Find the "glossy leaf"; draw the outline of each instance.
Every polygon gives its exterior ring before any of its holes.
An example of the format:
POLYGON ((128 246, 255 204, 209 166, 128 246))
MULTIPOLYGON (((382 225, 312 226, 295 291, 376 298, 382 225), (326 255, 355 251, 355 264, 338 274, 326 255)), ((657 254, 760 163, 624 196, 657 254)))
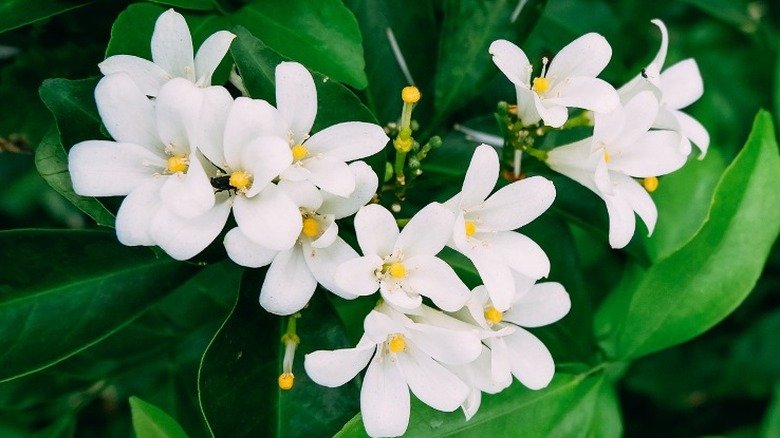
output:
POLYGON ((0 33, 13 29, 79 8, 92 2, 88 0, 5 0, 0 5, 0 33))
POLYGON ((74 192, 68 168, 67 155, 56 133, 51 131, 44 139, 36 150, 35 155, 36 168, 45 181, 54 189, 83 212, 93 218, 97 224, 108 227, 113 227, 115 222, 115 216, 102 204, 95 197, 85 197, 78 195, 74 192))
POLYGON ((762 438, 770 438, 780 435, 780 384, 777 384, 774 389, 773 397, 764 417, 761 425, 760 436, 762 438))
POLYGON ((218 4, 217 0, 150 0, 151 2, 172 7, 179 9, 186 9, 204 11, 209 11, 214 9, 216 4, 218 4))
POLYGON ((435 107, 440 121, 478 96, 489 80, 499 74, 498 68, 493 64, 488 49, 491 43, 498 39, 507 39, 520 45, 530 32, 546 4, 546 0, 504 0, 488 3, 476 0, 445 0, 443 5, 444 9, 444 21, 442 26, 435 82, 435 107))
POLYGON ((245 27, 276 51, 338 81, 344 82, 356 88, 364 88, 367 84, 361 34, 355 16, 338 0, 321 0, 314 2, 303 0, 267 0, 260 3, 256 2, 249 3, 230 17, 234 23, 245 27))
MULTIPOLYGON (((603 379, 603 374, 591 375, 586 374, 581 375, 557 374, 548 387, 538 391, 529 390, 517 382, 497 395, 483 394, 480 408, 476 415, 467 422, 461 411, 449 413, 437 411, 412 397, 410 424, 404 436, 424 436, 430 438, 455 436, 459 437, 476 436, 578 437, 586 435, 603 379)), ((344 427, 334 438, 367 437, 359 414, 347 423, 344 427)))
POLYGON ((324 436, 334 432, 357 411, 357 390, 353 384, 334 389, 322 387, 309 380, 303 369, 303 355, 314 350, 347 347, 346 337, 337 317, 319 290, 297 321, 297 333, 301 341, 293 368, 295 386, 289 391, 279 390, 278 377, 282 371, 282 352, 284 348, 280 341, 288 319, 269 314, 258 305, 258 296, 266 271, 262 270, 247 270, 243 278, 238 299, 232 312, 212 341, 203 357, 199 374, 199 392, 202 409, 212 432, 218 436, 324 436))
POLYGON ((78 142, 86 140, 104 138, 100 131, 101 121, 95 101, 94 92, 98 79, 73 80, 61 79, 49 79, 44 81, 39 90, 41 98, 49 110, 53 114, 63 143, 68 149, 78 142))
POLYGON ((776 177, 780 172, 780 162, 770 113, 760 112, 745 147, 725 172, 715 191, 708 219, 694 237, 678 251, 649 268, 630 288, 618 288, 598 311, 596 323, 597 332, 604 336, 602 346, 612 358, 625 359, 638 357, 685 341, 699 335, 727 316, 749 293, 759 277, 770 249, 780 230, 780 194, 773 188, 776 177))
POLYGON ((175 420, 162 410, 150 403, 144 401, 137 397, 133 396, 129 400, 132 415, 133 425, 133 429, 137 438, 186 438, 187 435, 180 425, 175 420))
POLYGON ((4 335, 0 341, 0 381, 30 373, 66 358, 103 339, 128 323, 165 295, 195 270, 193 266, 155 257, 149 249, 125 247, 117 243, 113 233, 87 231, 26 230, 0 231, 0 247, 5 249, 0 255, 0 330, 4 335))

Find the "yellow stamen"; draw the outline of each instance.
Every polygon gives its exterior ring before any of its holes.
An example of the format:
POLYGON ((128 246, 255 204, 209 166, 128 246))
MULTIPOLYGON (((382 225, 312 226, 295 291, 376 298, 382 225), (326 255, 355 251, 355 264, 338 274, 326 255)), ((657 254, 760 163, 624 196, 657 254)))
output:
POLYGON ((484 314, 487 321, 488 321, 492 324, 496 324, 502 321, 503 313, 499 311, 493 307, 490 307, 490 308, 486 310, 484 314))
POLYGON ((303 226, 302 233, 306 236, 310 238, 316 237, 319 232, 319 224, 315 219, 311 218, 305 218, 303 221, 303 226))
POLYGON ((651 193, 655 191, 658 187, 659 183, 659 181, 657 177, 651 176, 652 177, 648 177, 644 178, 642 183, 644 187, 647 191, 651 193))
POLYGON ((399 334, 394 336, 389 342, 389 348, 391 352, 397 353, 401 352, 405 350, 405 340, 403 336, 399 334))
POLYGON ((418 102, 421 98, 421 94, 418 88, 414 86, 408 86, 403 88, 401 94, 402 100, 406 103, 413 104, 418 102))
POLYGON ((469 221, 465 221, 465 231, 466 235, 470 237, 474 235, 476 232, 476 226, 473 222, 469 221))
POLYGON ((167 167, 168 171, 172 173, 185 172, 188 168, 188 162, 187 155, 179 155, 170 157, 167 161, 167 167))
POLYGON ((238 190, 246 190, 251 183, 251 176, 248 172, 244 171, 236 171, 231 174, 229 180, 229 185, 236 188, 238 190))
POLYGON ((388 271, 393 278, 399 279, 404 277, 406 273, 405 267, 402 263, 398 262, 393 262, 389 267, 388 271))
POLYGON ((309 152, 307 148, 304 145, 300 144, 295 146, 292 149, 292 154, 295 161, 300 160, 308 156, 309 152))
POLYGON ((293 387, 294 381, 294 375, 291 373, 284 373, 279 376, 278 381, 279 387, 283 390, 289 390, 293 387))
POLYGON ((543 77, 534 78, 532 88, 538 95, 546 91, 550 88, 550 83, 548 79, 543 77))
POLYGON ((609 163, 611 158, 610 157, 609 153, 605 150, 604 151, 604 157, 605 163, 609 163))

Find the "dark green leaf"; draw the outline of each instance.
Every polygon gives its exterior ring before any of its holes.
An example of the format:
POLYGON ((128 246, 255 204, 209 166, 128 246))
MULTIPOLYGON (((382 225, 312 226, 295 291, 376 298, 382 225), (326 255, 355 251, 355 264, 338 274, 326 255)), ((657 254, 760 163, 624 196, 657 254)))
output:
POLYGON ((149 249, 125 247, 117 243, 112 233, 89 231, 16 230, 0 232, 0 265, 4 267, 0 273, 0 332, 4 334, 0 341, 0 381, 18 377, 48 366, 76 353, 108 336, 135 318, 186 278, 196 268, 167 259, 156 259, 149 249))
MULTIPOLYGON (((480 409, 472 419, 467 421, 461 411, 448 413, 435 410, 416 399, 412 401, 410 422, 405 436, 444 437, 494 436, 531 437, 577 437, 586 435, 588 425, 593 415, 603 378, 603 374, 593 375, 586 374, 579 375, 557 374, 548 387, 538 391, 529 390, 516 382, 509 388, 496 395, 483 394, 480 409)), ((335 438, 367 437, 359 414, 345 425, 335 438)))
POLYGON ((599 390, 598 399, 594 411, 594 415, 590 425, 590 429, 587 435, 589 437, 600 438, 619 437, 623 436, 623 426, 619 399, 615 389, 612 384, 605 380, 602 384, 599 390))
POLYGON ((218 0, 149 0, 149 1, 163 5, 169 6, 180 9, 184 9, 204 11, 209 11, 214 9, 216 4, 218 0))
POLYGON ((93 139, 102 139, 105 137, 100 133, 101 122, 94 96, 94 91, 97 84, 97 79, 74 80, 60 79, 49 79, 44 81, 39 90, 40 97, 54 116, 63 143, 68 149, 78 142, 93 139))
POLYGON ((0 5, 0 33, 48 18, 89 4, 92 1, 86 0, 5 0, 0 5))
POLYGON ((776 384, 774 391, 774 394, 770 405, 767 410, 761 425, 760 438, 770 438, 780 436, 780 384, 776 384))
POLYGON ((91 217, 101 226, 114 227, 115 217, 109 210, 94 197, 83 197, 76 194, 73 190, 72 183, 68 169, 67 156, 63 147, 56 133, 51 131, 44 139, 38 147, 35 154, 35 163, 38 171, 48 184, 82 211, 91 217))
POLYGON ((267 0, 260 3, 256 2, 250 3, 232 15, 231 20, 235 23, 245 27, 276 51, 338 81, 344 82, 356 88, 364 88, 367 84, 361 34, 355 16, 338 0, 320 0, 315 2, 304 0, 267 0))
POLYGON ((178 423, 161 409, 134 396, 129 399, 132 414, 133 424, 133 430, 138 438, 186 438, 187 435, 178 423))
POLYGON ((295 385, 290 391, 279 390, 278 377, 282 371, 281 363, 283 346, 280 341, 288 319, 269 314, 258 305, 258 296, 265 274, 264 270, 247 270, 243 278, 238 300, 232 312, 210 344, 203 358, 199 375, 199 391, 202 408, 212 432, 217 436, 326 436, 333 433, 357 411, 357 390, 352 383, 336 389, 322 387, 312 382, 303 371, 303 355, 314 350, 347 347, 346 337, 337 317, 319 290, 297 321, 297 333, 301 340, 294 365, 295 385))
POLYGON ((716 189, 708 219, 694 237, 678 251, 649 268, 632 287, 617 289, 598 311, 596 322, 597 332, 606 335, 602 345, 611 357, 623 359, 633 358, 680 343, 699 335, 721 320, 737 307, 752 289, 760 274, 770 249, 780 230, 780 193, 773 187, 780 170, 780 162, 770 113, 760 112, 756 119, 753 131, 743 150, 725 172, 716 189))
POLYGON ((484 2, 477 0, 445 0, 444 5, 444 20, 442 28, 435 82, 435 105, 439 122, 445 120, 451 113, 467 104, 478 95, 489 81, 500 72, 492 62, 488 49, 491 43, 498 39, 507 39, 519 45, 532 30, 544 7, 546 0, 503 0, 491 2, 484 2))

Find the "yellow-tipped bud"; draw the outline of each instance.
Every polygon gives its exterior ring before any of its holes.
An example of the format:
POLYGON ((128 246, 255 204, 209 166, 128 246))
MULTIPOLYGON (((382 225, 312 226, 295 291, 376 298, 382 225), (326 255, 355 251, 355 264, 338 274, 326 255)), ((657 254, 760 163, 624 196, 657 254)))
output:
POLYGON ((409 104, 413 104, 418 102, 421 98, 421 94, 418 88, 414 86, 407 86, 402 89, 401 97, 404 102, 409 104))
POLYGON ((652 177, 648 177, 644 178, 642 183, 644 188, 649 192, 651 193, 655 191, 658 187, 659 183, 659 181, 657 177, 651 176, 652 177))
POLYGON ((246 190, 251 183, 251 177, 249 173, 244 171, 236 171, 231 174, 229 180, 229 185, 236 188, 238 190, 246 190))
POLYGON ((476 225, 471 221, 465 221, 465 231, 466 235, 470 237, 474 235, 476 232, 476 225))
POLYGON ((305 218, 303 221, 302 233, 309 238, 313 238, 317 236, 319 232, 319 225, 315 218, 305 218))
POLYGON ((401 352, 405 350, 405 340, 403 336, 399 334, 394 336, 389 342, 389 348, 391 352, 397 353, 401 352))
POLYGON ((188 168, 188 162, 187 155, 179 155, 170 157, 167 161, 167 170, 172 173, 185 172, 188 168))
POLYGON ((283 373, 278 377, 278 382, 280 389, 285 390, 289 390, 293 387, 294 383, 294 375, 291 373, 283 373))
POLYGON ((304 145, 300 144, 295 146, 294 146, 291 151, 292 151, 293 159, 297 161, 302 159, 308 156, 309 152, 307 148, 304 145))
POLYGON ((496 324, 502 321, 503 313, 499 311, 493 307, 490 307, 490 308, 486 310, 484 314, 487 321, 488 321, 492 324, 496 324))
POLYGON ((538 77, 533 80, 532 90, 539 94, 540 94, 546 91, 550 88, 550 83, 548 79, 543 77, 538 77))

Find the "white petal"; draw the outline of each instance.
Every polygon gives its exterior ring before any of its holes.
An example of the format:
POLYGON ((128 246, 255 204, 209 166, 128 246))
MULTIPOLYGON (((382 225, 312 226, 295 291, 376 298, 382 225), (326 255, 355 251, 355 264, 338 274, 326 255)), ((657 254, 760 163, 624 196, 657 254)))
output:
POLYGON ((469 394, 469 388, 458 377, 425 354, 409 345, 404 352, 397 355, 398 363, 402 370, 410 389, 421 401, 438 410, 449 412, 456 410, 469 394))
POLYGON ((338 226, 335 221, 335 219, 331 214, 318 219, 318 225, 323 232, 316 239, 312 240, 304 238, 303 240, 310 241, 313 248, 324 248, 330 246, 335 241, 338 236, 338 226))
POLYGON ((131 77, 141 91, 148 96, 156 96, 159 89, 170 77, 166 71, 156 64, 146 59, 130 55, 115 55, 106 59, 100 63, 98 65, 102 74, 106 76, 117 73, 125 73, 131 77))
POLYGON ((635 142, 610 155, 609 169, 640 178, 667 174, 677 170, 685 164, 687 157, 680 149, 681 136, 677 133, 670 131, 654 131, 647 132, 635 142))
POLYGON ((253 268, 257 268, 265 266, 271 263, 278 252, 264 247, 255 243, 241 232, 240 228, 236 227, 229 231, 226 235, 223 242, 229 258, 239 265, 253 268))
POLYGON ((195 72, 197 75, 196 81, 198 85, 203 87, 211 85, 212 76, 229 49, 231 42, 236 36, 230 32, 226 31, 218 31, 207 38, 200 47, 195 55, 194 64, 195 72))
POLYGON ((374 437, 394 437, 404 435, 408 426, 410 411, 410 398, 408 386, 396 362, 388 359, 383 360, 377 357, 369 364, 361 390, 361 412, 364 425, 367 435, 374 437))
POLYGON ((699 122, 689 115, 679 111, 674 111, 673 113, 681 127, 682 135, 686 137, 700 149, 701 153, 698 159, 702 159, 706 154, 710 141, 710 137, 706 129, 699 122))
POLYGON ((118 143, 107 141, 91 140, 76 144, 70 151, 68 158, 68 164, 74 190, 78 194, 84 196, 109 196, 126 195, 141 185, 155 178, 155 174, 161 172, 166 166, 166 162, 158 155, 141 146, 130 143, 118 143))
POLYGON ((245 235, 257 243, 270 249, 277 250, 285 250, 291 247, 297 239, 302 229, 302 219, 298 207, 277 187, 273 184, 269 184, 264 190, 252 198, 241 196, 235 198, 233 211, 237 224, 245 235))
POLYGON ((679 109, 684 108, 690 105, 700 98, 703 94, 703 81, 699 70, 696 61, 692 59, 686 59, 675 64, 664 71, 661 75, 661 84, 663 92, 663 101, 666 106, 671 109, 679 109))
POLYGON ((368 363, 376 348, 373 344, 359 345, 355 348, 340 349, 331 351, 320 350, 305 355, 304 366, 306 372, 311 379, 318 384, 331 388, 340 386, 346 383, 357 375, 368 363))
POLYGON ((246 170, 252 175, 252 183, 246 194, 247 197, 252 197, 262 190, 266 189, 270 182, 278 176, 287 167, 292 163, 292 157, 291 150, 283 140, 277 137, 258 137, 247 143, 241 152, 239 166, 232 170, 246 170))
MULTIPOLYGON (((622 110, 624 119, 622 128, 619 134, 611 140, 605 140, 608 146, 608 152, 613 155, 635 142, 650 129, 658 115, 659 107, 657 99, 651 92, 646 91, 638 94, 629 101, 622 110)), ((596 115, 597 123, 604 124, 605 120, 598 120, 601 115, 596 115)))
POLYGON ((615 249, 625 247, 630 241, 633 236, 635 228, 635 218, 634 211, 626 200, 617 195, 609 196, 603 196, 607 207, 609 218, 609 238, 610 246, 615 249))
POLYGON ((512 269, 520 273, 529 277, 536 278, 546 277, 549 273, 550 267, 550 262, 543 249, 531 239, 519 233, 511 231, 507 231, 486 235, 483 240, 487 245, 485 251, 489 251, 493 252, 496 258, 503 261, 512 269))
POLYGON ((364 255, 377 255, 384 257, 391 254, 394 248, 399 235, 398 227, 394 218, 390 212, 385 208, 377 204, 373 204, 362 207, 355 216, 354 225, 359 245, 364 255))
POLYGON ((155 152, 162 152, 164 147, 158 136, 154 107, 152 103, 128 75, 121 73, 107 76, 100 80, 95 90, 95 98, 101 120, 113 139, 119 142, 125 142, 137 144, 155 152))
POLYGON ((334 125, 320 131, 310 137, 304 144, 312 155, 319 153, 344 161, 351 161, 373 155, 382 150, 390 139, 381 127, 373 123, 356 122, 345 122, 334 125))
POLYGON ((426 255, 420 255, 404 261, 407 271, 407 275, 404 279, 404 289, 413 291, 418 294, 429 297, 437 306, 443 310, 453 312, 462 308, 470 297, 470 290, 458 277, 450 266, 445 262, 435 257, 426 255))
POLYGON ((304 259, 303 253, 300 245, 296 245, 285 251, 281 251, 274 259, 269 268, 262 286, 259 301, 261 306, 270 313, 278 315, 289 315, 301 310, 311 298, 316 288, 317 283, 310 271, 304 259))
POLYGON ((500 189, 486 200, 483 207, 478 213, 479 217, 477 225, 479 229, 503 231, 516 229, 530 222, 539 216, 551 206, 556 194, 554 185, 546 178, 539 176, 535 176, 514 182, 500 189))
POLYGON ((320 191, 309 181, 300 181, 280 180, 277 185, 297 206, 309 209, 315 211, 319 209, 323 201, 323 197, 320 191))
POLYGON ((398 312, 394 309, 385 304, 376 306, 364 319, 364 338, 368 338, 375 344, 381 344, 385 343, 390 335, 397 334, 402 334, 407 337, 409 333, 402 323, 408 323, 413 324, 406 318, 400 318, 401 321, 396 320, 398 312))
POLYGON ((406 288, 404 283, 393 280, 384 280, 380 282, 380 293, 385 302, 405 313, 409 313, 419 308, 422 303, 422 297, 416 292, 410 288, 406 288))
POLYGON ((626 176, 619 175, 615 175, 614 182, 615 180, 616 188, 620 195, 639 216, 643 221, 648 229, 648 236, 652 234, 657 218, 657 209, 652 199, 645 189, 636 181, 626 176))
POLYGON ((374 255, 370 255, 349 260, 338 265, 334 273, 334 280, 337 286, 342 290, 352 295, 361 296, 369 295, 375 292, 379 289, 379 284, 374 274, 375 270, 381 268, 382 264, 382 259, 374 255))
POLYGON ((613 110, 621 103, 617 91, 608 83, 598 78, 586 77, 571 77, 547 92, 544 101, 546 107, 552 104, 591 110, 595 112, 608 112, 613 110))
POLYGON ((551 354, 544 344, 534 336, 525 330, 519 328, 512 334, 503 338, 507 345, 507 351, 509 355, 512 372, 519 381, 528 388, 536 390, 546 387, 552 379, 555 367, 551 354))
POLYGON ((477 206, 485 200, 493 189, 498 178, 500 169, 498 155, 492 147, 485 145, 481 145, 476 148, 466 173, 460 197, 460 208, 464 210, 477 206))
POLYGON ((451 211, 439 204, 434 202, 427 205, 411 218, 398 237, 394 252, 403 253, 405 257, 413 257, 419 255, 427 255, 432 256, 438 254, 445 246, 451 235, 455 218, 451 211))
POLYGON ((545 125, 555 128, 561 127, 568 119, 568 111, 565 106, 557 103, 553 100, 548 101, 546 100, 541 100, 538 95, 534 94, 534 101, 535 109, 539 116, 544 122, 545 125))
POLYGON ((363 206, 371 200, 376 192, 378 185, 378 178, 375 172, 365 163, 361 161, 357 161, 349 164, 349 168, 355 179, 355 189, 347 198, 338 196, 325 192, 322 193, 322 204, 318 211, 323 214, 333 214, 337 220, 354 214, 363 206))
POLYGON ((528 87, 530 82, 531 69, 531 65, 523 50, 510 41, 504 40, 497 40, 492 42, 488 50, 492 57, 493 61, 509 80, 517 86, 524 87, 528 87))
POLYGON ((346 299, 354 299, 357 295, 348 292, 338 286, 334 277, 337 268, 342 264, 348 261, 359 257, 356 251, 351 247, 341 238, 337 237, 331 245, 323 248, 312 248, 308 241, 304 239, 302 243, 304 256, 312 274, 321 285, 335 294, 346 299))
POLYGON ((556 55, 550 63, 546 77, 553 83, 574 76, 596 77, 606 66, 611 58, 612 50, 609 44, 604 37, 596 33, 589 33, 576 39, 563 48, 556 55))
POLYGON ((192 42, 188 26, 182 15, 176 13, 172 8, 158 17, 152 37, 151 48, 153 61, 173 77, 183 77, 194 83, 195 77, 192 42))
POLYGON ((468 396, 461 406, 462 410, 463 410, 466 421, 469 421, 477 412, 481 404, 481 390, 472 387, 468 396))
POLYGON ((523 299, 518 302, 513 303, 513 307, 503 314, 503 320, 525 327, 538 327, 550 324, 561 319, 569 312, 571 305, 570 297, 561 284, 553 282, 536 284, 531 291, 523 296, 523 299))
POLYGON ((190 143, 196 148, 213 164, 220 167, 225 163, 223 141, 227 116, 233 103, 233 98, 225 88, 216 86, 203 89, 203 102, 196 126, 190 143))
POLYGON ((593 177, 599 162, 603 162, 603 152, 599 153, 595 153, 591 152, 591 137, 571 144, 554 148, 548 152, 547 165, 552 169, 570 178, 593 191, 597 192, 598 190, 594 184, 593 177))
POLYGON ((159 91, 155 106, 155 111, 159 135, 167 150, 174 155, 191 154, 190 139, 195 132, 204 97, 203 90, 196 87, 190 82, 180 78, 175 78, 164 85, 159 91))
POLYGON ((172 257, 178 260, 185 260, 193 257, 209 246, 220 233, 224 227, 230 211, 229 201, 216 204, 212 209, 199 216, 192 218, 183 218, 173 213, 168 208, 162 208, 153 220, 150 230, 151 237, 162 249, 172 257))
POLYGON ((219 166, 225 164, 236 169, 240 163, 241 152, 248 143, 257 137, 272 136, 287 140, 288 132, 287 125, 278 110, 265 101, 243 97, 239 97, 234 102, 227 117, 225 126, 224 145, 225 163, 214 163, 219 166))
POLYGON ((450 365, 466 364, 476 360, 482 351, 482 345, 476 330, 456 330, 444 328, 433 325, 418 323, 410 329, 414 344, 428 355, 441 362, 450 365))
POLYGON ((176 214, 184 218, 190 218, 201 215, 214 206, 216 200, 214 190, 208 178, 198 157, 191 154, 187 173, 177 173, 166 177, 161 192, 161 198, 164 204, 176 214))
POLYGON ((664 23, 659 19, 654 19, 650 21, 658 27, 661 33, 661 45, 659 46, 659 50, 651 64, 655 66, 660 71, 664 64, 667 55, 669 38, 667 29, 664 23))
POLYGON ((143 245, 150 246, 155 244, 149 233, 152 221, 162 205, 159 194, 163 179, 153 179, 133 190, 122 202, 117 214, 115 226, 118 240, 124 245, 131 246, 143 245))
POLYGON ((313 78, 307 69, 297 62, 282 62, 275 69, 276 91, 276 102, 278 110, 286 121, 293 136, 294 142, 298 144, 303 143, 310 131, 317 113, 317 93, 313 78))
POLYGON ((322 155, 309 158, 303 161, 303 165, 310 171, 309 180, 323 191, 331 193, 338 196, 347 197, 355 190, 355 181, 354 176, 344 161, 326 155, 322 155))
POLYGON ((488 250, 477 249, 470 252, 467 255, 475 266, 484 284, 487 289, 494 307, 498 310, 503 312, 509 308, 515 293, 514 286, 514 280, 510 268, 492 252, 488 250))
POLYGON ((486 340, 490 347, 490 375, 489 386, 485 389, 489 391, 494 394, 498 388, 502 389, 511 385, 512 379, 510 356, 507 345, 503 337, 494 337, 486 340))
MULTIPOLYGON (((516 86, 517 109, 519 118, 522 123, 526 125, 531 125, 536 124, 542 119, 537 109, 537 104, 539 101, 539 95, 526 86, 516 86)), ((567 116, 568 112, 564 115, 567 116)))

